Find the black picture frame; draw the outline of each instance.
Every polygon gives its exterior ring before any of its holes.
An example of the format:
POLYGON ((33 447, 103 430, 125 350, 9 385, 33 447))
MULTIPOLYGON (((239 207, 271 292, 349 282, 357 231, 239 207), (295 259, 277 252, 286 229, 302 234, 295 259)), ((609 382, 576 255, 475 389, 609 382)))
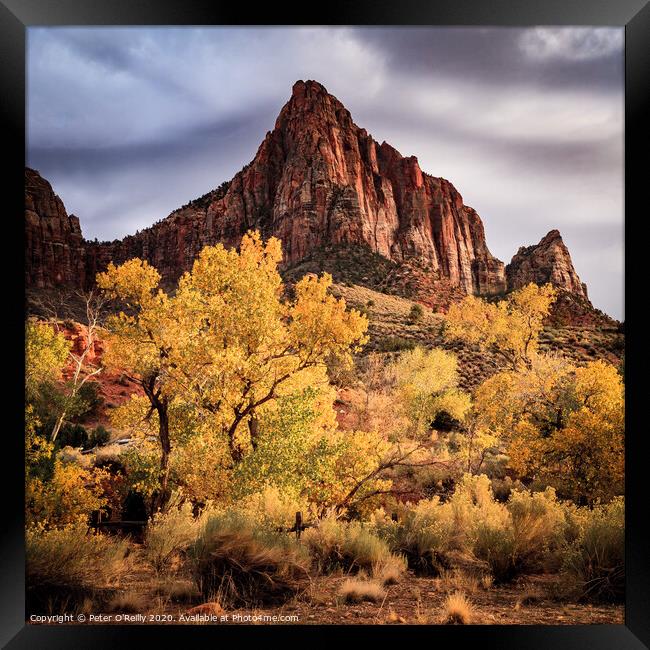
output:
MULTIPOLYGON (((24 625, 24 584, 23 441, 21 437, 24 363, 21 342, 24 333, 23 238, 25 139, 25 33, 29 26, 82 25, 416 25, 512 26, 557 25, 625 26, 625 209, 626 279, 644 273, 643 239, 637 232, 646 217, 646 156, 650 110, 650 5, 644 0, 441 0, 434 1, 332 0, 321 6, 306 3, 290 9, 269 3, 258 5, 201 0, 0 0, 0 105, 4 166, 2 199, 5 210, 3 229, 7 235, 1 247, 7 300, 13 303, 4 313, 7 348, 13 355, 6 372, 3 449, 5 488, 0 517, 2 536, 0 587, 0 641, 6 648, 86 648, 123 647, 155 643, 154 638, 173 644, 228 642, 255 633, 266 641, 289 634, 288 643, 308 643, 315 630, 286 627, 202 626, 42 626, 24 625)), ((643 366, 641 328, 635 304, 643 303, 626 283, 626 295, 634 296, 626 305, 626 393, 627 415, 626 472, 626 585, 625 624, 582 626, 467 626, 463 627, 347 626, 342 630, 350 643, 379 633, 388 643, 419 632, 427 644, 474 642, 484 647, 539 649, 543 648, 638 649, 650 647, 650 541, 644 527, 648 492, 642 451, 645 428, 639 427, 642 405, 640 383, 635 380, 643 366)), ((321 639, 342 629, 320 627, 317 632, 321 639)))

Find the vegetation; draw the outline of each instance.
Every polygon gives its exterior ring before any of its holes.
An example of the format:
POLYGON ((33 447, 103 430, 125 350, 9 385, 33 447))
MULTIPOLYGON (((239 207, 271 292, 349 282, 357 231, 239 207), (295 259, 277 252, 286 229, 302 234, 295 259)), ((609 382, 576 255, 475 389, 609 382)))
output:
MULTIPOLYGON (((54 318, 26 323, 26 397, 25 420, 28 604, 33 612, 81 611, 92 607, 115 612, 192 607, 198 612, 300 605, 381 609, 413 581, 439 599, 427 611, 416 594, 412 620, 461 624, 482 621, 478 608, 482 597, 518 590, 516 609, 545 598, 620 604, 624 593, 624 382, 617 366, 599 354, 606 333, 544 328, 556 290, 532 285, 490 301, 468 296, 443 316, 410 301, 355 285, 334 287, 330 275, 297 277, 287 286, 279 275, 280 243, 249 232, 238 250, 207 246, 174 289, 162 289, 157 270, 136 258, 97 276, 102 295, 87 301, 85 338, 69 343, 71 327, 54 318), (88 532, 88 522, 100 512, 115 519, 149 520, 140 538, 88 532), (521 586, 537 576, 553 579, 552 593, 521 586), (114 377, 120 396, 102 401, 107 377, 114 377), (561 355, 569 336, 578 355, 561 355), (102 338, 101 358, 88 344, 102 338), (296 513, 307 526, 295 531, 296 513), (103 317, 105 298, 111 313, 103 317)), ((386 606, 386 622, 405 620, 386 606)))

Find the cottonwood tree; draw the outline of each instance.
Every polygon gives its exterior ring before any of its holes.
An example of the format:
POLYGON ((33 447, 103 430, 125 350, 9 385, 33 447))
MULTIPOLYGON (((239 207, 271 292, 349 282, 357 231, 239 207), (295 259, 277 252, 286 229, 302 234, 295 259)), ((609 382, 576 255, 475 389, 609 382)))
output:
POLYGON ((27 361, 26 390, 33 395, 38 381, 40 390, 45 391, 49 409, 55 406, 56 414, 49 439, 54 442, 67 418, 82 413, 87 407, 83 399, 83 390, 87 383, 102 372, 102 367, 91 359, 101 326, 105 306, 103 297, 95 291, 89 292, 75 292, 72 297, 83 313, 83 331, 80 346, 72 346, 65 338, 62 332, 62 323, 58 313, 59 309, 69 307, 63 297, 58 301, 40 302, 39 307, 47 315, 47 319, 39 324, 33 323, 27 325, 27 336, 26 347, 27 361), (43 375, 49 364, 59 377, 64 367, 69 373, 69 378, 60 385, 53 389, 52 372, 49 379, 43 375), (54 334, 47 334, 48 330, 54 334))
POLYGON ((476 406, 481 412, 484 425, 507 442, 511 466, 521 475, 536 479, 557 488, 558 492, 581 503, 592 503, 598 499, 608 499, 622 492, 624 475, 624 390, 622 380, 615 367, 603 361, 595 361, 577 368, 563 358, 539 355, 532 363, 531 367, 517 372, 509 371, 500 373, 487 380, 476 392, 476 406))
POLYGON ((233 463, 239 462, 249 450, 255 450, 259 439, 259 409, 280 396, 290 394, 310 383, 310 370, 324 365, 332 357, 347 358, 366 341, 367 318, 354 310, 347 311, 345 301, 330 296, 331 276, 306 276, 295 285, 293 299, 284 298, 284 287, 277 269, 281 256, 280 241, 272 237, 265 244, 257 233, 250 233, 242 239, 240 250, 229 250, 220 245, 205 248, 195 262, 192 271, 181 278, 175 300, 196 315, 191 336, 183 336, 181 345, 175 347, 170 356, 173 363, 172 380, 175 390, 212 415, 213 421, 226 436, 233 463))
POLYGON ((473 345, 478 345, 480 349, 493 352, 506 361, 509 367, 516 370, 522 367, 530 367, 531 361, 537 352, 539 335, 543 326, 543 322, 556 298, 557 290, 550 284, 541 286, 532 283, 509 294, 506 299, 493 303, 474 296, 468 296, 462 301, 451 306, 447 315, 445 333, 451 339, 457 339, 473 345))
POLYGON ((161 275, 145 261, 135 258, 119 266, 110 263, 106 272, 98 274, 97 283, 108 298, 119 300, 126 310, 110 316, 105 323, 109 333, 107 340, 107 349, 104 355, 104 364, 122 370, 127 377, 141 386, 148 401, 149 409, 144 418, 149 419, 156 413, 158 438, 161 452, 159 474, 159 505, 168 499, 169 461, 172 448, 169 419, 169 409, 172 396, 166 389, 170 371, 170 355, 173 348, 180 343, 179 336, 186 321, 174 302, 159 286, 161 275))
POLYGON ((157 412, 161 450, 160 484, 162 495, 168 492, 170 441, 169 408, 173 400, 193 405, 208 417, 217 442, 225 439, 232 466, 238 463, 259 444, 259 410, 281 396, 290 394, 310 383, 310 372, 333 356, 345 358, 366 341, 367 319, 329 294, 331 276, 305 277, 295 286, 293 299, 286 298, 277 266, 281 258, 280 242, 273 237, 264 243, 258 233, 248 233, 242 240, 239 251, 219 245, 204 248, 188 273, 181 278, 173 297, 159 288, 160 276, 148 263, 135 259, 118 267, 110 265, 107 272, 98 276, 98 284, 109 295, 122 301, 128 310, 106 321, 110 332, 108 361, 128 371, 141 385, 153 411, 157 412))

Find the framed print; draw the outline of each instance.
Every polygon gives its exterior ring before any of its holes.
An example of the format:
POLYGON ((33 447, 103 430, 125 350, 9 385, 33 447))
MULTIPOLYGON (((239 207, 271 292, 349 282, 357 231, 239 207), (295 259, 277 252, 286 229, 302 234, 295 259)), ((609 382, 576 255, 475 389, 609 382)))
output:
POLYGON ((334 3, 325 13, 171 2, 2 1, 2 72, 8 214, 5 252, 9 349, 15 366, 7 383, 3 563, 3 643, 9 648, 139 645, 159 636, 174 643, 232 641, 251 634, 303 643, 314 627, 326 634, 424 634, 430 643, 464 639, 497 647, 640 648, 650 646, 647 536, 643 530, 646 488, 640 428, 638 291, 626 293, 626 280, 642 274, 641 201, 647 135, 650 8, 641 0, 539 6, 531 2, 334 3))

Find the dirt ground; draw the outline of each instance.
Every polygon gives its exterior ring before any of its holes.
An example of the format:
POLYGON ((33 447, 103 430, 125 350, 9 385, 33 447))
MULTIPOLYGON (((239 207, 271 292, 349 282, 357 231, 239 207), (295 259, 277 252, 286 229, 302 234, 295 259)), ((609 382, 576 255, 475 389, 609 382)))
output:
MULTIPOLYGON (((338 593, 348 575, 315 576, 301 594, 280 606, 250 609, 222 609, 217 603, 205 603, 182 571, 166 577, 155 577, 149 569, 139 564, 127 580, 121 583, 114 599, 101 609, 110 618, 92 621, 87 615, 85 623, 120 624, 279 624, 330 625, 373 624, 439 624, 443 622, 444 603, 448 595, 459 589, 458 585, 444 578, 420 577, 409 571, 398 583, 385 587, 385 596, 376 602, 345 603, 338 593)), ((556 598, 558 579, 557 575, 531 575, 522 577, 510 585, 486 587, 476 582, 462 584, 461 588, 471 605, 471 624, 488 625, 535 625, 624 624, 624 608, 622 604, 588 604, 562 601, 556 598)), ((97 606, 90 606, 88 613, 97 612, 97 606)))

